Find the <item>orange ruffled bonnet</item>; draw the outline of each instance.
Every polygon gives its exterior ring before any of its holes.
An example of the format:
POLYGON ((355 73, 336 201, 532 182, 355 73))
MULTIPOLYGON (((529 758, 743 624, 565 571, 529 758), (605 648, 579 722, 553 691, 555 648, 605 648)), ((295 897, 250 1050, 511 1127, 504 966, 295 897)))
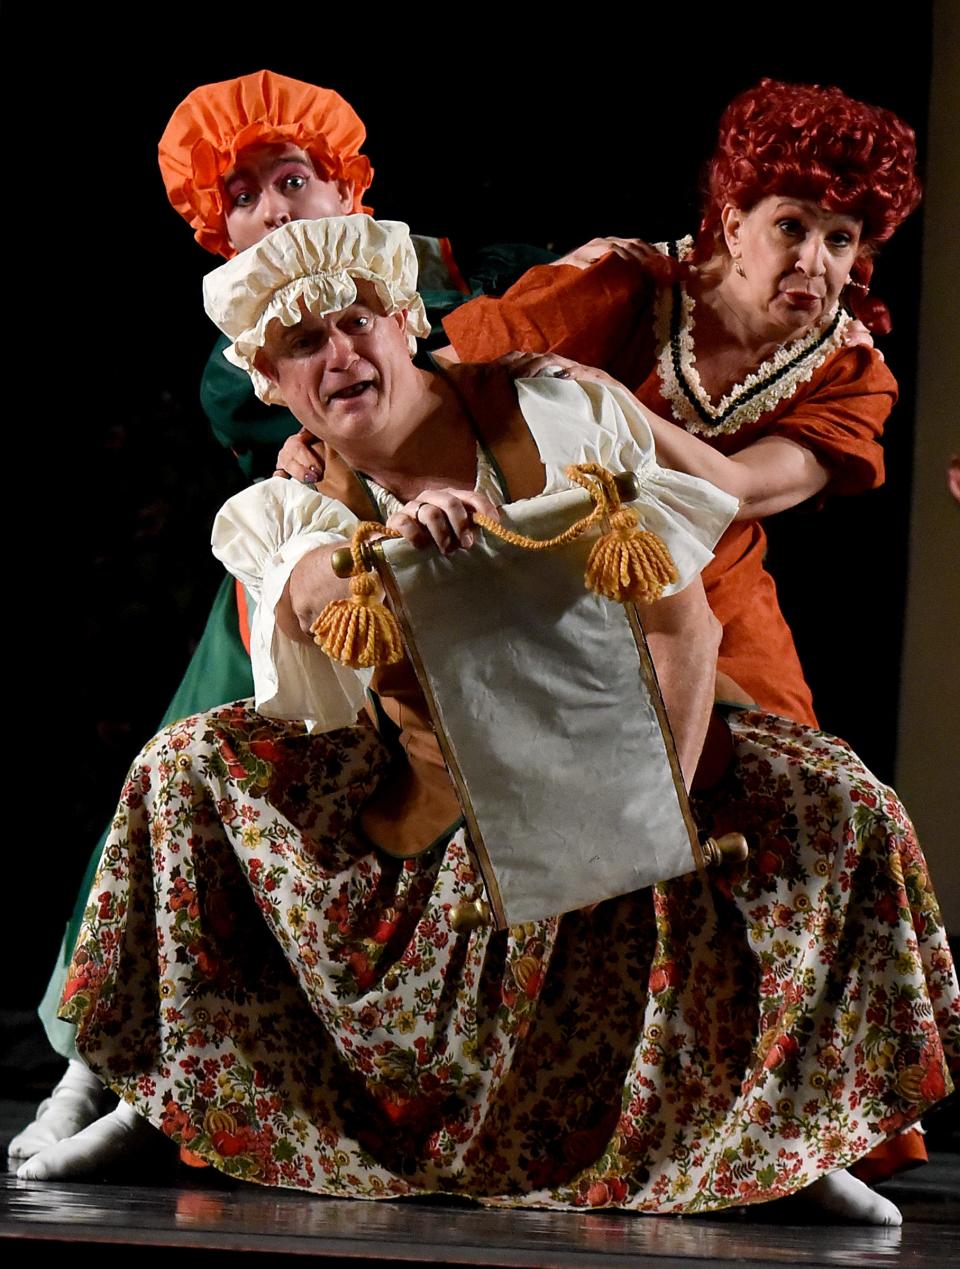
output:
POLYGON ((239 152, 253 145, 286 142, 308 152, 317 172, 325 180, 354 181, 354 212, 371 212, 361 201, 374 176, 369 160, 359 152, 367 133, 358 115, 338 93, 264 70, 253 74, 197 88, 177 107, 159 142, 159 163, 170 202, 195 230, 195 238, 205 249, 229 258, 235 254, 226 233, 222 176, 235 165, 239 152))

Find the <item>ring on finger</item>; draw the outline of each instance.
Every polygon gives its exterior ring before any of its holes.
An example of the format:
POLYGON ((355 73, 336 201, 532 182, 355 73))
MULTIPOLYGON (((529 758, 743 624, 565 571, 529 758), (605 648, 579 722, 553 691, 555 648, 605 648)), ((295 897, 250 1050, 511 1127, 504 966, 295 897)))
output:
POLYGON ((417 501, 412 518, 418 523, 422 523, 420 520, 420 512, 425 504, 421 501, 417 501))

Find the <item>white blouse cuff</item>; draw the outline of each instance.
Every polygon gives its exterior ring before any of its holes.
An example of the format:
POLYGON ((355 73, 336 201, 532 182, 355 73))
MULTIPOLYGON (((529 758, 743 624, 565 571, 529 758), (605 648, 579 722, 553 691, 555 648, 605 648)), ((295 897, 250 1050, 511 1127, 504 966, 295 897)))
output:
POLYGON ((367 674, 360 674, 332 661, 314 644, 291 639, 278 625, 276 613, 292 572, 301 559, 319 547, 347 540, 359 521, 345 506, 296 482, 276 478, 254 485, 228 501, 216 518, 212 539, 213 553, 245 584, 257 602, 251 626, 251 653, 256 709, 268 717, 295 720, 306 719, 311 730, 326 731, 352 724, 363 705, 367 674))
POLYGON ((656 459, 654 439, 640 403, 624 389, 595 382, 545 377, 518 381, 520 405, 533 434, 546 469, 546 493, 570 487, 563 470, 571 463, 595 462, 612 471, 634 471, 640 487, 639 497, 631 506, 639 513, 642 526, 659 535, 670 551, 678 572, 678 581, 665 588, 665 595, 683 590, 713 558, 712 549, 737 512, 738 500, 705 480, 660 466, 656 459))

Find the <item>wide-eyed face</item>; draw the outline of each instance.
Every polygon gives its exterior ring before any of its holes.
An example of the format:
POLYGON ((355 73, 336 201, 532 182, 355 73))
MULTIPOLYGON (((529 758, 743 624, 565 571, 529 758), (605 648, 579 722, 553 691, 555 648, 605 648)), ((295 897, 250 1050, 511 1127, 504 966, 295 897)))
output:
POLYGON ((349 214, 353 208, 353 182, 328 181, 318 176, 309 155, 298 147, 287 144, 267 144, 250 147, 240 152, 237 162, 223 177, 224 202, 227 232, 230 243, 238 252, 254 245, 275 228, 291 221, 349 214))
POLYGON ((860 249, 861 222, 851 216, 830 211, 811 201, 771 194, 746 212, 728 204, 722 214, 724 234, 734 265, 727 277, 729 292, 751 329, 774 338, 787 339, 802 335, 835 306, 860 249))
POLYGON ((275 319, 269 326, 265 344, 257 359, 257 368, 275 383, 284 401, 301 425, 326 442, 356 467, 388 458, 395 446, 390 423, 403 418, 408 394, 415 389, 418 373, 413 367, 407 342, 405 312, 386 316, 371 284, 357 280, 357 301, 343 310, 317 318, 301 302, 302 321, 288 328, 275 319))

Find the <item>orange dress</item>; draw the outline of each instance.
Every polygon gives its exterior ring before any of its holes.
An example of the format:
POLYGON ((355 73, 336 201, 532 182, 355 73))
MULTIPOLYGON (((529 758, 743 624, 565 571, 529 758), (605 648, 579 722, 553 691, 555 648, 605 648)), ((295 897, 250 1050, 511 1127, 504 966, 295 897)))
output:
MULTIPOLYGON (((765 436, 785 436, 808 448, 831 473, 825 492, 852 493, 878 486, 883 481, 883 457, 878 438, 897 396, 896 382, 873 349, 841 346, 847 315, 840 313, 810 336, 783 349, 715 404, 701 389, 694 359, 694 305, 681 286, 661 287, 641 264, 610 255, 583 271, 572 266, 540 266, 529 271, 499 299, 482 297, 464 306, 444 320, 447 333, 462 361, 488 361, 515 349, 556 353, 605 369, 630 388, 653 412, 696 434, 724 454, 733 454, 765 436)), ((780 610, 773 579, 764 566, 766 535, 758 520, 741 520, 732 524, 716 547, 716 557, 702 575, 708 599, 724 630, 718 665, 766 710, 815 727, 813 704, 790 632, 780 610)))

